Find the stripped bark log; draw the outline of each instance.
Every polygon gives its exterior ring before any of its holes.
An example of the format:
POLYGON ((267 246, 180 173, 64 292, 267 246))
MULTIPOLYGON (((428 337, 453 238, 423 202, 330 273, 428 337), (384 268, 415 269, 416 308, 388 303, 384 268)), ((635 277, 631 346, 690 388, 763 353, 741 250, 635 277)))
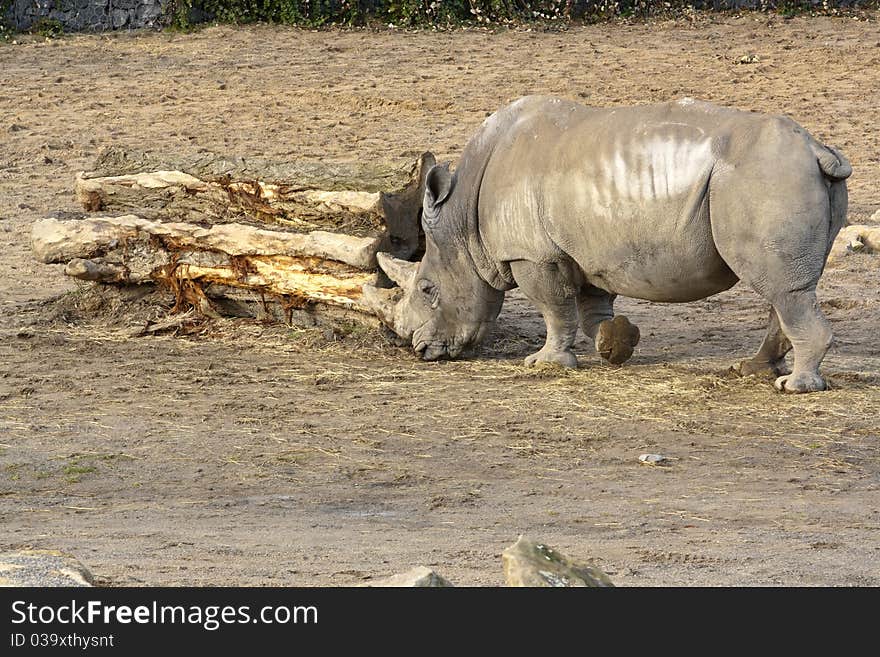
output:
POLYGON ((403 259, 412 257, 419 248, 419 227, 417 217, 421 202, 424 174, 436 161, 431 153, 423 153, 415 161, 361 164, 300 162, 278 163, 261 159, 225 158, 203 153, 189 158, 163 158, 130 151, 109 148, 100 155, 92 171, 79 174, 76 180, 76 198, 87 212, 132 213, 147 219, 208 224, 242 223, 283 231, 306 233, 318 230, 381 239, 380 249, 403 259))
POLYGON ((421 248, 419 216, 426 172, 434 163, 434 156, 426 152, 413 163, 363 166, 301 162, 281 164, 257 160, 227 159, 205 154, 177 161, 113 149, 101 155, 92 172, 76 176, 76 195, 85 210, 102 214, 73 218, 50 218, 34 223, 32 235, 35 255, 44 263, 66 263, 65 273, 77 279, 117 285, 162 284, 175 291, 178 311, 191 307, 208 316, 216 315, 216 295, 239 296, 235 291, 248 291, 278 299, 284 310, 314 306, 368 314, 372 311, 361 302, 363 284, 387 281, 377 279, 376 254, 380 249, 405 259, 417 256, 421 248))
POLYGON ((191 223, 151 221, 135 215, 126 215, 119 217, 90 217, 79 220, 65 221, 51 218, 37 222, 32 229, 34 252, 40 260, 47 263, 63 261, 75 257, 88 258, 118 247, 125 242, 145 235, 160 238, 166 248, 178 250, 194 250, 225 253, 231 256, 270 255, 307 256, 339 262, 361 269, 374 269, 380 238, 361 237, 317 231, 305 234, 266 230, 240 224, 225 224, 205 228, 191 223))
POLYGON ((303 235, 263 230, 237 224, 201 228, 193 224, 151 221, 134 215, 100 217, 66 221, 50 218, 36 222, 32 230, 33 248, 38 259, 46 263, 67 262, 65 273, 78 279, 108 283, 139 284, 153 282, 169 284, 174 289, 182 281, 238 287, 290 298, 292 304, 302 305, 311 301, 369 312, 359 304, 362 285, 374 280, 376 239, 317 233, 303 235))

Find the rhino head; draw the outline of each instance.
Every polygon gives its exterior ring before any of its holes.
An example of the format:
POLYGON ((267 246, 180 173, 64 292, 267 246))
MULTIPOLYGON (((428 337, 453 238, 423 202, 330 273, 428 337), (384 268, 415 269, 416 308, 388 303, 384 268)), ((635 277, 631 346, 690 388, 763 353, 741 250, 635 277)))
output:
POLYGON ((445 165, 431 167, 426 177, 423 201, 422 223, 425 233, 425 254, 421 262, 408 262, 383 253, 377 255, 380 267, 399 287, 387 289, 364 285, 364 303, 374 311, 386 325, 401 337, 411 342, 414 349, 425 360, 456 357, 469 348, 478 345, 489 331, 501 308, 504 298, 504 292, 494 288, 481 277, 470 250, 466 204, 455 194, 456 178, 445 165))

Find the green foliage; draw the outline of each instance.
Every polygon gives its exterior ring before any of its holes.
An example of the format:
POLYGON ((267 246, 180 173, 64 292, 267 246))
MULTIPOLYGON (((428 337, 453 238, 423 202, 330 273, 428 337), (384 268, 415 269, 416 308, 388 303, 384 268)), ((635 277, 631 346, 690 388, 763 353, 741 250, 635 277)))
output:
MULTIPOLYGON (((809 0, 779 0, 776 4, 776 12, 785 17, 792 17, 798 15, 810 13, 816 9, 809 0)), ((828 10, 830 3, 826 0, 821 7, 828 10)))
POLYGON ((218 22, 240 24, 263 22, 317 27, 327 24, 353 24, 361 21, 368 15, 370 6, 375 3, 355 0, 171 0, 166 8, 167 21, 171 26, 179 28, 189 28, 194 11, 206 14, 218 22))
POLYGON ((93 466, 83 466, 72 464, 65 467, 63 470, 65 476, 65 480, 69 483, 78 483, 81 481, 82 475, 89 474, 97 472, 97 468, 93 466))
POLYGON ((507 24, 514 22, 541 20, 552 21, 569 19, 577 15, 579 5, 600 6, 600 11, 611 14, 604 6, 615 0, 590 0, 586 2, 574 0, 172 0, 167 7, 168 24, 178 27, 188 27, 193 9, 203 12, 219 22, 242 23, 263 22, 289 24, 317 27, 328 24, 364 24, 374 20, 398 26, 446 26, 470 23, 485 24, 507 24))
POLYGON ((8 41, 12 39, 13 30, 12 25, 8 22, 6 17, 9 10, 11 8, 12 0, 0 0, 0 43, 8 41))
MULTIPOLYGON (((220 22, 241 23, 266 22, 315 27, 332 24, 359 25, 375 22, 402 27, 442 27, 471 24, 486 25, 505 25, 524 22, 565 23, 575 20, 593 22, 621 17, 645 17, 661 14, 691 14, 696 9, 733 9, 734 0, 170 0, 166 12, 168 24, 180 28, 188 28, 194 11, 220 22)), ((810 0, 756 0, 754 10, 773 11, 788 16, 804 13, 839 13, 840 0, 823 0, 822 4, 813 6, 810 0)), ((879 0, 862 0, 858 6, 868 8, 880 6, 879 0)))
POLYGON ((173 31, 182 31, 187 32, 193 30, 193 25, 190 19, 190 15, 192 10, 192 0, 169 0, 165 6, 164 13, 163 22, 165 26, 173 31))
POLYGON ((49 39, 59 38, 64 32, 63 26, 58 20, 46 18, 41 18, 35 22, 30 31, 40 36, 49 39))

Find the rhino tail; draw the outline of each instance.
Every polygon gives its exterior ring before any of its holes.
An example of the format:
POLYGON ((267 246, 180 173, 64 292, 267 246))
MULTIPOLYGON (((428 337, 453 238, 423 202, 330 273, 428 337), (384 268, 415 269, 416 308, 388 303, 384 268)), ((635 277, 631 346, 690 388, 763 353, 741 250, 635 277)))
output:
POLYGON ((848 194, 846 185, 843 181, 852 174, 852 168, 849 162, 837 149, 812 141, 811 146, 823 175, 830 181, 828 190, 830 209, 828 241, 826 252, 826 260, 830 252, 835 238, 845 224, 848 204, 848 194))
POLYGON ((849 161, 835 148, 826 146, 815 141, 812 141, 811 148, 817 159, 820 169, 826 177, 833 181, 839 181, 844 180, 852 174, 852 167, 849 161))

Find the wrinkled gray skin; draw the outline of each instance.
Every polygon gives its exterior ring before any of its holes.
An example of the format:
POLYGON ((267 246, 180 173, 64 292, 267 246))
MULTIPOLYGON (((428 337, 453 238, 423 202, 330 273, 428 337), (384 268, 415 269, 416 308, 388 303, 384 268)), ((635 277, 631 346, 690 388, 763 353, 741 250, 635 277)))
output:
POLYGON ((455 356, 484 339, 501 309, 505 291, 518 286, 542 313, 547 325, 546 345, 525 361, 578 365, 572 348, 579 325, 611 362, 626 360, 638 340, 638 330, 621 317, 611 324, 616 294, 659 302, 690 302, 726 290, 742 279, 772 305, 767 335, 757 354, 740 365, 741 373, 773 374, 778 389, 794 392, 818 391, 827 387, 817 368, 831 343, 831 328, 818 309, 815 291, 834 237, 844 223, 847 203, 845 180, 852 168, 840 153, 822 145, 789 118, 737 111, 687 99, 665 104, 611 109, 590 108, 567 100, 533 96, 518 100, 487 119, 465 149, 454 175, 444 166, 432 167, 426 178, 422 218, 427 250, 421 263, 407 263, 380 253, 380 264, 404 292, 365 288, 365 301, 426 360, 455 356), (790 374, 784 370, 784 355, 793 347, 795 364, 790 374))

